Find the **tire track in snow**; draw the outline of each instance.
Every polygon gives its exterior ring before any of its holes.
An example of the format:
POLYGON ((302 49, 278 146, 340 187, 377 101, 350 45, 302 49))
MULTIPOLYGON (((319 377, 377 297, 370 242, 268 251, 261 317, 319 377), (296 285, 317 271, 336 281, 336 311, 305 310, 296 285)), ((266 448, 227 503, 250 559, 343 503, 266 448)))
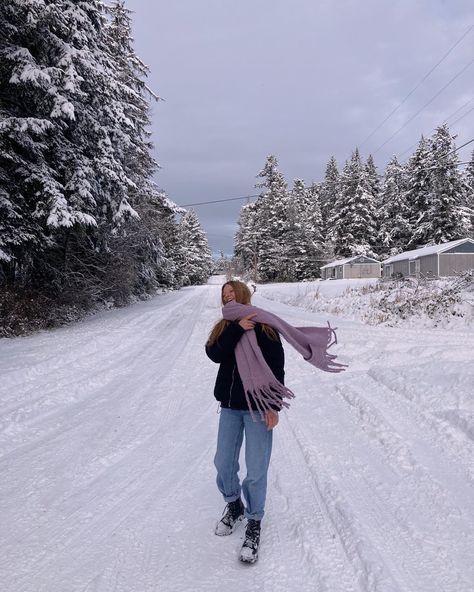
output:
MULTIPOLYGON (((62 372, 60 379, 67 381, 76 368, 85 373, 86 382, 89 375, 100 376, 104 370, 113 367, 118 368, 129 358, 130 350, 135 351, 147 332, 152 334, 147 343, 155 343, 158 336, 152 331, 170 328, 173 316, 181 307, 193 299, 193 292, 177 293, 175 300, 159 308, 159 318, 156 311, 142 312, 143 303, 130 308, 139 308, 135 313, 131 310, 126 322, 120 322, 120 317, 112 313, 104 315, 94 323, 94 318, 84 321, 85 328, 65 328, 38 335, 36 341, 32 336, 21 341, 30 344, 29 352, 22 351, 22 357, 33 358, 30 364, 25 368, 25 363, 9 369, 8 356, 15 358, 15 349, 20 345, 16 341, 0 343, 3 358, 0 368, 5 382, 9 384, 9 389, 2 393, 2 414, 32 402, 27 396, 51 387, 51 372, 62 372), (171 318, 164 323, 160 320, 169 312, 171 318), (84 332, 84 339, 76 337, 84 332), (14 401, 12 407, 8 407, 9 401, 14 401), (18 404, 18 398, 24 399, 18 404), (52 349, 53 355, 48 354, 52 349)), ((56 386, 53 392, 61 390, 62 384, 56 386)), ((171 337, 174 331, 169 331, 171 337)))
MULTIPOLYGON (((90 415, 98 412, 103 405, 108 405, 111 397, 116 401, 123 392, 126 408, 130 407, 131 388, 125 378, 141 373, 140 383, 146 387, 142 389, 146 399, 149 395, 152 387, 157 388, 168 374, 175 371, 173 363, 177 348, 174 344, 180 344, 186 333, 190 334, 199 316, 195 315, 190 330, 182 317, 175 331, 163 331, 162 323, 148 325, 148 333, 154 333, 155 337, 146 337, 145 343, 143 334, 136 332, 133 341, 123 340, 124 344, 133 345, 134 354, 127 353, 123 358, 132 363, 128 365, 123 364, 121 370, 117 373, 117 365, 122 365, 122 360, 117 359, 114 349, 110 352, 104 364, 104 357, 93 361, 98 367, 95 373, 86 368, 82 368, 81 372, 85 377, 83 381, 74 380, 74 388, 78 390, 86 386, 88 394, 77 400, 64 400, 70 386, 71 374, 65 374, 63 381, 55 385, 54 393, 47 393, 44 398, 48 399, 52 394, 57 393, 57 403, 53 409, 44 411, 38 416, 19 425, 7 414, 5 421, 9 427, 4 435, 0 437, 4 458, 10 450, 17 453, 26 445, 25 452, 68 430, 74 426, 80 430, 85 420, 84 414, 90 415), (157 353, 148 351, 150 344, 156 344, 156 335, 160 333, 162 358, 159 365, 166 370, 160 370, 160 376, 156 376, 156 365, 157 353), (105 395, 97 396, 105 390, 105 395), (66 422, 60 421, 64 417, 66 422)), ((175 312, 183 306, 180 300, 175 307, 175 312)), ((172 409, 175 403, 171 397, 168 403, 172 409)), ((160 310, 160 320, 164 313, 160 310)), ((27 413, 30 408, 26 402, 27 413)), ((171 320, 177 315, 170 315, 171 320)), ((127 347, 123 345, 124 352, 127 347)))
MULTIPOLYGON (((335 462, 335 457, 331 457, 331 475, 327 474, 326 463, 318 460, 318 455, 304 429, 292 422, 291 429, 310 473, 317 497, 326 517, 326 521, 330 526, 330 532, 337 534, 332 542, 332 547, 337 544, 340 555, 345 555, 346 561, 346 570, 348 582, 336 589, 342 592, 357 583, 360 590, 366 592, 401 592, 397 582, 379 552, 379 547, 366 532, 365 525, 360 522, 356 515, 351 509, 351 502, 354 493, 352 488, 344 488, 344 494, 338 486, 339 475, 346 473, 346 467, 335 462), (350 566, 352 579, 349 579, 348 565, 350 566)), ((328 591, 334 589, 335 582, 331 582, 328 591)), ((330 575, 341 574, 339 570, 334 570, 330 575)), ((303 537, 307 532, 302 529, 303 537)), ((327 546, 330 541, 325 540, 327 546)))
MULTIPOLYGON (((388 557, 397 556, 400 563, 406 566, 411 558, 417 558, 416 563, 411 565, 414 576, 413 584, 421 585, 422 578, 426 580, 426 591, 439 579, 440 589, 456 592, 469 590, 469 585, 456 567, 449 547, 453 542, 452 538, 453 524, 449 529, 449 520, 461 523, 459 510, 443 488, 409 450, 390 425, 362 396, 362 386, 359 391, 348 385, 340 395, 352 411, 355 429, 360 428, 368 441, 365 447, 360 441, 358 449, 352 451, 351 464, 345 473, 344 483, 349 476, 355 491, 365 492, 358 495, 362 506, 372 490, 372 510, 377 507, 384 521, 379 521, 381 530, 387 529, 382 547, 389 548, 388 557), (382 471, 374 472, 374 467, 385 464, 394 474, 389 485, 381 479, 382 471), (450 532, 443 546, 445 530, 450 532), (402 542, 400 549, 396 550, 396 543, 402 542), (363 447, 364 455, 359 453, 363 447)), ((364 509, 365 525, 370 524, 371 513, 364 509)), ((354 434, 350 441, 358 441, 354 434)), ((378 531, 375 527, 371 536, 378 531)))
MULTIPOLYGON (((474 465, 472 460, 474 456, 474 444, 471 438, 467 437, 465 433, 461 432, 464 437, 453 437, 452 433, 446 429, 446 424, 434 413, 428 409, 424 409, 416 399, 413 392, 407 393, 405 386, 398 381, 390 382, 378 366, 373 366, 367 373, 367 378, 374 383, 377 391, 383 399, 384 405, 388 405, 391 411, 410 424, 423 429, 424 435, 429 435, 431 445, 435 445, 437 449, 450 457, 455 464, 450 466, 452 471, 457 464, 465 471, 465 477, 474 485, 474 465)), ((393 374, 397 373, 395 368, 393 374)))
POLYGON ((353 566, 347 560, 336 536, 336 532, 326 511, 321 497, 316 478, 308 464, 305 452, 295 434, 289 415, 285 413, 277 430, 281 428, 282 433, 278 433, 272 471, 276 475, 271 479, 270 500, 270 508, 274 507, 276 514, 273 518, 277 522, 285 547, 297 552, 297 557, 292 558, 298 565, 298 573, 306 575, 301 585, 303 590, 317 590, 323 592, 355 592, 353 566), (275 496, 275 491, 279 502, 273 501, 275 496))
MULTIPOLYGON (((182 445, 174 448, 164 457, 160 455, 161 445, 149 442, 145 450, 135 449, 127 461, 119 463, 82 491, 74 491, 72 496, 62 500, 62 510, 57 512, 55 523, 51 525, 47 519, 42 525, 43 535, 39 548, 29 548, 31 556, 27 557, 23 548, 17 548, 16 555, 9 549, 4 547, 4 567, 14 564, 28 565, 28 571, 16 582, 21 588, 42 578, 49 570, 62 566, 67 569, 72 554, 83 564, 89 553, 95 554, 115 531, 120 531, 124 523, 130 520, 132 529, 139 528, 140 522, 149 523, 150 511, 157 502, 161 505, 172 498, 188 476, 194 474, 194 464, 209 456, 209 446, 197 446, 195 442, 189 442, 184 433, 187 429, 186 423, 180 428, 182 445), (168 467, 176 467, 173 472, 168 467)), ((153 514, 159 528, 166 523, 166 518, 154 509, 153 514)), ((197 428, 209 418, 207 413, 197 419, 197 428)), ((165 506, 161 514, 167 514, 169 509, 165 506)))

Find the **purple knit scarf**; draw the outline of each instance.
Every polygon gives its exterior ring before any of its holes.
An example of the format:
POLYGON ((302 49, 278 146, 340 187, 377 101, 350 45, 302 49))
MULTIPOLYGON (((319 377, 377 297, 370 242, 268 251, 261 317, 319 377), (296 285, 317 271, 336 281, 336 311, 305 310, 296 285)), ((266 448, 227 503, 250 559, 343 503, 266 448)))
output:
MULTIPOLYGON (((318 368, 327 372, 342 372, 346 366, 334 361, 337 356, 327 352, 328 348, 337 342, 336 332, 328 323, 328 327, 294 327, 276 315, 255 306, 242 304, 232 301, 223 306, 222 310, 224 319, 232 321, 238 321, 247 316, 253 314, 252 321, 269 325, 277 331, 302 355, 305 360, 318 368)), ((275 406, 289 408, 289 403, 283 399, 295 397, 294 393, 277 379, 266 362, 257 341, 254 330, 247 330, 242 336, 235 349, 235 353, 238 369, 242 382, 248 406, 254 420, 250 397, 252 397, 262 418, 266 410, 270 410, 275 406)))

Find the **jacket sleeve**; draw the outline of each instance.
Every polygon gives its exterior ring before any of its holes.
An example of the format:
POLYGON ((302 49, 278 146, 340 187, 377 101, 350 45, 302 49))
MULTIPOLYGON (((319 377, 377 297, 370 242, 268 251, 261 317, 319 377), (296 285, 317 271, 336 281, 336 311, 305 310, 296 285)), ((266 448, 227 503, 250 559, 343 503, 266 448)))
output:
POLYGON ((238 323, 231 322, 224 330, 217 340, 211 345, 206 344, 206 353, 209 358, 216 363, 221 363, 227 358, 233 355, 235 347, 245 331, 238 323))

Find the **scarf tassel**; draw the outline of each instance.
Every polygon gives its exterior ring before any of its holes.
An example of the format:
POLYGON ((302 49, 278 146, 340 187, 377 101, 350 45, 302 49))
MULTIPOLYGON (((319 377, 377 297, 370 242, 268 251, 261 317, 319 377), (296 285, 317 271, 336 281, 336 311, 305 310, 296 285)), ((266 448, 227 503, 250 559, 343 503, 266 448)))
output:
POLYGON ((283 399, 286 398, 290 399, 295 397, 294 393, 287 387, 279 382, 272 381, 270 384, 263 384, 257 387, 255 386, 251 389, 246 390, 245 393, 247 404, 251 414, 252 420, 255 421, 255 418, 251 403, 251 399, 253 400, 256 406, 262 420, 264 419, 266 411, 275 411, 275 407, 280 408, 282 407, 289 408, 290 406, 288 402, 283 399))

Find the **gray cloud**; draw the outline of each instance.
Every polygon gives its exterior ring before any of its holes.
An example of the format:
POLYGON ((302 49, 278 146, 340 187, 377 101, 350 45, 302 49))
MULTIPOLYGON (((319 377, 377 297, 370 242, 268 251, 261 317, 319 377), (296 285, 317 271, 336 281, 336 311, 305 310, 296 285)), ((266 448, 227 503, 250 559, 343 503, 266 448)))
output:
MULTIPOLYGON (((150 86, 166 100, 154 106, 153 131, 157 159, 162 167, 156 181, 178 203, 184 204, 254 193, 255 176, 269 153, 275 153, 289 184, 295 176, 309 181, 321 179, 328 159, 334 153, 340 165, 474 22, 474 6, 466 0, 363 0, 316 1, 312 0, 242 0, 237 3, 226 0, 211 0, 158 3, 128 0, 127 5, 133 11, 135 44, 138 54, 151 67, 150 86)), ((472 88, 473 65, 373 157, 381 170, 391 155, 402 153, 474 95, 472 88)), ((361 147, 365 157, 376 149, 474 57, 474 30, 470 33, 384 126, 361 147)), ((214 251, 231 252, 240 202, 196 207, 214 251)), ((452 127, 460 144, 474 137, 474 112, 452 127)), ((461 156, 468 158, 469 146, 461 156)))

